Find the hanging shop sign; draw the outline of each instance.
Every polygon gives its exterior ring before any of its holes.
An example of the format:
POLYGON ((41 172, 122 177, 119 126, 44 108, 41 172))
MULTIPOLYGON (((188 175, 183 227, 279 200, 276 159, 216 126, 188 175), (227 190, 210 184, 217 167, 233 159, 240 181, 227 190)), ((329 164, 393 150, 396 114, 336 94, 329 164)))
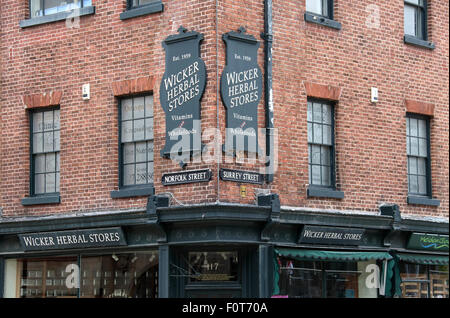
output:
POLYGON ((205 64, 200 57, 200 43, 203 39, 203 34, 193 31, 187 32, 186 28, 180 27, 177 34, 167 37, 162 44, 166 52, 165 65, 165 72, 162 79, 160 87, 160 99, 161 105, 166 115, 166 139, 164 148, 160 151, 162 156, 168 158, 173 154, 181 152, 191 154, 201 150, 200 103, 206 84, 206 69, 205 64))
POLYGON ((223 35, 223 39, 226 45, 226 66, 222 74, 221 81, 221 96, 226 109, 226 131, 225 152, 230 153, 243 151, 253 153, 258 153, 258 105, 261 98, 263 81, 262 74, 257 62, 257 55, 260 44, 253 36, 246 34, 246 30, 242 27, 236 32, 232 31, 223 35))
POLYGON ((423 250, 438 251, 442 251, 444 252, 449 251, 449 236, 447 235, 428 234, 422 233, 412 233, 408 241, 407 245, 407 249, 423 250))
POLYGON ((305 225, 300 236, 299 243, 323 244, 336 245, 352 245, 356 246, 360 244, 363 240, 365 229, 342 228, 320 227, 315 226, 311 226, 305 225))
POLYGON ((46 232, 41 233, 21 234, 18 235, 22 248, 26 251, 48 250, 57 249, 89 248, 94 247, 104 247, 123 246, 127 245, 124 234, 121 228, 104 228, 100 229, 76 230, 68 231, 46 232))
POLYGON ((225 169, 221 168, 219 173, 220 175, 221 180, 228 181, 243 183, 262 184, 263 182, 263 175, 260 174, 255 172, 243 171, 237 170, 225 169))
POLYGON ((166 186, 184 184, 202 182, 208 182, 211 180, 212 174, 211 170, 207 169, 203 170, 199 170, 185 171, 173 173, 167 173, 162 176, 162 184, 166 186))

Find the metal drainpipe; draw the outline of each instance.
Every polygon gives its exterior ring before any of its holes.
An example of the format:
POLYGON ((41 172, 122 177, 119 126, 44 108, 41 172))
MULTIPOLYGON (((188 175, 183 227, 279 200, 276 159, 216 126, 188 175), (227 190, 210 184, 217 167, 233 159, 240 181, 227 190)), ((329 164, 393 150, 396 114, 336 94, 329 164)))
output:
POLYGON ((272 58, 273 36, 272 13, 272 0, 264 0, 264 31, 261 35, 264 40, 265 56, 265 74, 264 78, 265 88, 266 135, 266 173, 265 178, 267 183, 273 182, 274 174, 273 170, 274 158, 274 115, 273 90, 272 85, 273 80, 272 77, 272 64, 273 66, 272 58))

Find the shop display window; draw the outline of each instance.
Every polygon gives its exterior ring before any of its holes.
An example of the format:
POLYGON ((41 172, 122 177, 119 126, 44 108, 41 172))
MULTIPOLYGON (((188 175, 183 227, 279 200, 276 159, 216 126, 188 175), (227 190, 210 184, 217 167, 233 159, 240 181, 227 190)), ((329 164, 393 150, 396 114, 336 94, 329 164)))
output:
POLYGON ((338 262, 316 261, 303 261, 284 258, 278 258, 280 269, 279 287, 280 291, 279 294, 288 296, 290 298, 377 298, 377 288, 370 288, 366 283, 369 273, 365 270, 369 264, 375 264, 375 261, 370 262, 338 262))
POLYGON ((402 281, 401 285, 402 295, 403 298, 448 298, 449 294, 448 290, 449 280, 448 265, 426 265, 402 262, 400 264, 400 276, 402 281))
POLYGON ((122 253, 116 253, 104 255, 82 255, 66 257, 8 259, 5 262, 5 280, 4 297, 9 298, 141 298, 158 298, 158 254, 155 250, 150 252, 122 253))

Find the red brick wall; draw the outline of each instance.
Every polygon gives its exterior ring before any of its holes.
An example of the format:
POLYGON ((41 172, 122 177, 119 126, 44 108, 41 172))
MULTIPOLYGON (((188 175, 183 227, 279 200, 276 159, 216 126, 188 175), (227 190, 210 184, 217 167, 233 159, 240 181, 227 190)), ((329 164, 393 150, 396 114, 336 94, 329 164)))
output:
MULTIPOLYGON (((220 201, 227 202, 254 203, 254 188, 268 188, 280 195, 283 205, 344 210, 377 211, 380 202, 397 203, 403 214, 427 215, 448 217, 448 1, 429 1, 429 34, 436 47, 433 51, 403 44, 403 1, 378 1, 380 16, 380 28, 366 27, 368 1, 335 1, 335 19, 343 25, 340 31, 304 22, 305 0, 274 1, 274 79, 275 126, 279 134, 278 170, 273 184, 261 186, 247 185, 247 198, 241 198, 238 183, 217 181, 218 167, 217 163, 200 163, 189 165, 187 169, 208 168, 213 171, 213 180, 208 183, 164 187, 159 182, 163 173, 181 170, 178 165, 160 157, 159 152, 165 144, 164 112, 159 104, 159 86, 164 70, 164 51, 160 43, 169 35, 175 34, 180 25, 204 34, 201 55, 206 64, 208 81, 202 101, 202 129, 219 127, 224 137, 225 109, 218 94, 217 79, 225 65, 225 47, 221 34, 243 27, 261 42, 258 61, 262 70, 264 65, 263 42, 260 36, 264 26, 262 0, 220 0, 216 9, 216 0, 164 0, 164 12, 122 21, 118 17, 125 8, 125 0, 92 0, 97 9, 95 15, 80 17, 80 28, 67 28, 64 21, 21 29, 18 22, 27 17, 27 1, 0 1, 1 58, 2 72, 1 81, 0 202, 4 216, 49 214, 82 211, 104 211, 145 206, 147 198, 112 199, 109 192, 118 188, 118 109, 113 90, 114 82, 130 83, 139 78, 153 78, 155 102, 155 192, 172 192, 179 201, 188 204, 220 201), (28 118, 23 96, 61 91, 61 204, 24 207, 19 201, 29 193, 29 133, 28 118), (307 198, 308 171, 306 118, 307 82, 341 89, 336 106, 336 144, 337 186, 346 194, 343 200, 307 198), (407 204, 405 99, 434 105, 434 116, 431 122, 431 137, 433 196, 442 201, 440 207, 424 207, 407 204), (85 82, 91 84, 91 100, 81 100, 81 87, 85 82), (376 105, 370 102, 370 87, 379 87, 379 101, 376 105)), ((249 170, 260 168, 262 164, 229 164, 222 161, 219 167, 249 170)), ((264 127, 264 98, 259 103, 259 126, 264 127)))

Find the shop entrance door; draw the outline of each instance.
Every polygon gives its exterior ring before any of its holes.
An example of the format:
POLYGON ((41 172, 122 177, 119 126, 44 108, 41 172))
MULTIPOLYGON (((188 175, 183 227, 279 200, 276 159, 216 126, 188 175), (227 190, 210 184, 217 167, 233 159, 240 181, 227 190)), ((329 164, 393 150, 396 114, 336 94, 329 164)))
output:
POLYGON ((189 298, 238 298, 243 297, 242 284, 243 275, 242 274, 242 252, 234 250, 208 250, 204 251, 198 250, 192 250, 183 254, 187 264, 187 276, 185 280, 184 291, 184 297, 189 298))

